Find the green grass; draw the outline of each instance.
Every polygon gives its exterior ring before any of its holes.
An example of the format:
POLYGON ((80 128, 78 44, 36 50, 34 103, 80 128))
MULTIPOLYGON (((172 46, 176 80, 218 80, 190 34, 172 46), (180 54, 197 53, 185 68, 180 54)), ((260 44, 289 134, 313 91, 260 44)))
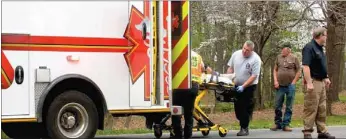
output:
MULTIPOLYGON (((120 130, 99 130, 97 133, 97 135, 110 135, 129 134, 138 134, 149 133, 153 133, 153 130, 145 129, 122 129, 120 130)), ((333 116, 328 116, 326 124, 328 125, 326 126, 345 125, 346 125, 346 115, 337 115, 333 116)), ((273 121, 271 120, 256 120, 250 122, 250 129, 268 129, 273 125, 273 121)), ((291 127, 302 127, 303 125, 303 120, 301 119, 292 119, 291 123, 291 127)), ((238 123, 234 123, 230 125, 221 125, 224 127, 228 129, 229 130, 239 130, 239 126, 238 123)), ((8 138, 2 131, 1 138, 8 138)), ((163 131, 167 133, 169 131, 163 131)))
MULTIPOLYGON (((304 94, 301 92, 297 92, 295 96, 295 101, 294 99, 295 103, 296 104, 304 104, 304 94)), ((344 93, 343 93, 339 94, 340 103, 341 102, 345 102, 346 104, 346 94, 344 93)))
MULTIPOLYGON (((328 116, 327 119, 327 123, 326 121, 327 126, 344 125, 346 125, 346 115, 336 115, 334 116, 328 116)), ((268 128, 272 127, 274 121, 272 120, 257 120, 255 121, 251 121, 250 124, 250 129, 259 129, 268 128)), ((292 119, 290 127, 302 127, 303 125, 303 120, 301 119, 292 119)), ((226 128, 233 130, 239 130, 239 125, 236 123, 229 125, 225 125, 226 128)))
POLYGON ((215 111, 218 112, 233 112, 234 110, 234 105, 231 103, 223 102, 220 102, 216 103, 215 107, 215 111))
MULTIPOLYGON (((215 111, 218 112, 233 112, 234 110, 234 105, 232 103, 218 102, 217 104, 216 102, 215 111)), ((295 104, 304 104, 304 94, 301 92, 296 92, 294 103, 295 104)), ((272 108, 274 104, 270 101, 267 102, 269 103, 265 103, 265 108, 272 108)), ((340 96, 340 100, 343 97, 344 101, 345 103, 346 101, 346 96, 343 96, 341 98, 341 94, 340 96)), ((284 104, 286 103, 285 101, 284 104)), ((205 110, 207 109, 202 109, 205 110)))
POLYGON ((340 93, 339 98, 341 102, 345 102, 346 104, 346 95, 341 95, 340 93))
POLYGON ((2 130, 1 134, 1 138, 3 139, 7 138, 6 139, 8 138, 4 132, 2 130))
POLYGON ((294 104, 304 104, 304 94, 301 92, 296 92, 295 97, 294 104))
POLYGON ((112 135, 127 134, 140 134, 147 133, 151 133, 154 131, 147 129, 130 129, 132 130, 128 129, 113 130, 107 129, 109 130, 99 130, 97 133, 97 135, 112 135))
MULTIPOLYGON (((137 129, 129 130, 123 129, 125 130, 112 130, 98 131, 97 135, 109 135, 128 134, 136 134, 149 133, 153 133, 153 131, 148 129, 137 129)), ((268 129, 273 126, 273 121, 271 120, 256 120, 250 122, 250 129, 268 129)), ((333 116, 328 116, 326 124, 328 125, 326 126, 345 125, 346 125, 346 115, 337 115, 333 116)), ((291 127, 302 127, 303 125, 303 120, 301 119, 292 119, 291 123, 291 127)), ((229 130, 239 130, 239 125, 238 123, 234 123, 230 125, 221 125, 224 127, 228 129, 229 130)))
MULTIPOLYGON (((119 130, 99 130, 96 135, 109 135, 128 134, 136 134, 149 133, 153 133, 153 131, 148 129, 123 129, 119 130)), ((329 116, 326 123, 328 126, 337 125, 346 125, 346 115, 337 115, 335 116, 329 116)), ((250 121, 250 128, 252 129, 256 129, 269 128, 272 126, 273 122, 272 120, 258 120, 254 121, 250 121)), ((233 112, 234 110, 234 105, 229 103, 217 103, 216 106, 215 110, 218 112, 233 112)), ((295 104, 303 104, 304 102, 304 94, 301 92, 297 92, 295 96, 295 104)), ((303 120, 301 119, 292 119, 291 126, 292 127, 302 127, 303 125, 303 120)), ((239 125, 236 123, 229 125, 225 125, 223 126, 231 130, 239 130, 239 125)), ((346 104, 346 97, 345 93, 339 95, 339 98, 341 102, 345 102, 346 104)), ((1 136, 1 138, 8 138, 2 131, 1 136)))

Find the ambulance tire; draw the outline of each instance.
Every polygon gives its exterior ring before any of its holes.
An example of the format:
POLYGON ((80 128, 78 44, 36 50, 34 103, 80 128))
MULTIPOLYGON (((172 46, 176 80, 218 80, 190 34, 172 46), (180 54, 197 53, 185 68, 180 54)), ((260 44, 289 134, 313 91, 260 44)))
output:
POLYGON ((46 124, 47 129, 49 134, 51 138, 93 138, 96 134, 98 122, 98 115, 96 107, 92 100, 85 94, 75 90, 70 90, 61 94, 54 99, 49 108, 47 113, 46 124))
POLYGON ((23 122, 25 123, 2 123, 2 131, 10 138, 47 138, 48 136, 46 129, 44 128, 44 124, 40 123, 33 123, 27 122, 29 123, 23 122), (20 129, 22 130, 19 130, 20 129))

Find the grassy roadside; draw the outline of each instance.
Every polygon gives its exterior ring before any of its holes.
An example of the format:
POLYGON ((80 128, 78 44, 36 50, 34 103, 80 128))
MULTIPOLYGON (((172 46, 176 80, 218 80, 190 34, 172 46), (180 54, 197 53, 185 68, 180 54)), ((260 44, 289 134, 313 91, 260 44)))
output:
MULTIPOLYGON (((346 103, 346 94, 345 96, 346 93, 343 93, 343 95, 339 95, 339 97, 340 101, 346 103)), ((345 92, 346 92, 346 91, 345 90, 345 92)))
MULTIPOLYGON (((99 131, 98 130, 97 135, 110 135, 129 134, 138 134, 149 133, 153 133, 153 131, 148 129, 133 129, 129 130, 109 130, 99 131)), ((250 129, 268 129, 272 126, 273 122, 272 120, 256 120, 250 122, 250 129)), ((346 125, 346 115, 337 115, 333 116, 329 116, 327 119, 327 126, 346 125)), ((303 125, 303 120, 299 118, 300 119, 293 119, 291 123, 291 127, 302 127, 303 125)), ((239 126, 238 123, 232 123, 234 124, 227 125, 223 125, 223 127, 227 128, 229 130, 239 130, 239 126)))
MULTIPOLYGON (((153 133, 153 131, 151 130, 141 128, 141 126, 135 126, 139 128, 135 128, 114 130, 99 130, 96 135, 109 135, 128 134, 136 134, 149 133, 153 133)), ((272 126, 273 122, 272 118, 268 119, 257 119, 253 121, 251 121, 250 126, 251 129, 258 129, 269 128, 272 126)), ((328 126, 341 125, 346 125, 346 116, 344 112, 340 114, 342 115, 329 116, 327 119, 327 124, 328 126)), ((216 111, 223 112, 231 112, 232 114, 233 108, 234 110, 233 105, 232 105, 225 103, 221 103, 216 105, 216 111)), ((291 123, 291 127, 302 127, 303 120, 298 117, 294 117, 296 118, 293 118, 291 123)), ((223 126, 230 130, 238 130, 239 126, 237 122, 232 122, 234 123, 227 123, 223 126)), ((297 93, 296 95, 295 102, 295 106, 296 104, 300 105, 303 104, 304 100, 303 99, 303 93, 297 93)), ((345 92, 340 94, 339 97, 341 103, 346 104, 346 90, 345 92)), ((332 110, 336 112, 339 111, 344 111, 345 109, 345 105, 342 105, 342 109, 338 109, 332 110)), ((2 131, 1 137, 3 138, 7 138, 7 137, 2 131)), ((265 115, 261 115, 262 118, 269 114, 265 115)), ((142 121, 133 121, 136 122, 144 122, 142 121)), ((274 115, 269 115, 270 118, 274 115)), ((296 112, 294 113, 299 113, 300 111, 296 112)), ((270 114, 273 114, 272 111, 270 114)), ((224 122, 223 120, 222 123, 224 122)))
POLYGON ((2 130, 1 134, 1 138, 4 139, 8 138, 4 132, 2 130))
POLYGON ((97 133, 97 135, 112 135, 127 134, 138 134, 149 133, 153 133, 153 130, 138 128, 140 129, 129 129, 113 130, 99 130, 97 133))
MULTIPOLYGON (((215 111, 220 112, 233 112, 234 110, 234 105, 230 105, 229 103, 222 102, 218 102, 215 107, 215 111)), ((294 105, 297 105, 304 104, 304 94, 302 92, 298 92, 295 94, 294 105)), ((339 96, 340 102, 345 103, 346 103, 346 91, 342 93, 341 92, 339 96)), ((205 112, 209 112, 208 109, 206 109, 207 111, 205 112)), ((285 101, 284 104, 286 103, 285 101)))
MULTIPOLYGON (((97 135, 110 135, 129 134, 138 134, 149 133, 153 133, 153 131, 148 129, 144 129, 138 128, 140 129, 131 129, 111 130, 99 130, 97 133, 97 135)), ((272 126, 273 122, 272 120, 256 120, 250 122, 250 129, 268 129, 272 126)), ((334 116, 330 116, 327 118, 327 122, 326 122, 328 126, 342 125, 346 125, 346 115, 336 115, 334 116)), ((291 127, 302 127, 302 119, 298 118, 297 119, 293 119, 291 123, 291 127)), ((229 130, 239 130, 239 126, 238 123, 232 123, 234 124, 222 125, 229 130)), ((2 131, 1 136, 1 138, 8 138, 2 131)))
MULTIPOLYGON (((335 115, 333 116, 328 116, 327 119, 327 123, 326 121, 327 126, 345 125, 346 125, 346 115, 335 115)), ((273 120, 257 120, 255 121, 251 121, 250 124, 250 129, 269 129, 273 124, 273 120)), ((295 118, 297 119, 292 119, 291 124, 290 126, 295 128, 296 127, 303 127, 303 119, 299 118, 295 118)), ((238 123, 234 123, 230 125, 226 125, 227 128, 233 130, 238 130, 239 128, 239 127, 238 123)))

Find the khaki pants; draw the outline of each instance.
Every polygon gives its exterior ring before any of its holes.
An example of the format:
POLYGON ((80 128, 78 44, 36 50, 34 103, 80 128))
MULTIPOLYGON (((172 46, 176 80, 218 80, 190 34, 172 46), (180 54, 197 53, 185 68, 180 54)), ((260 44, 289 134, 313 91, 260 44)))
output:
POLYGON ((304 108, 303 113, 304 113, 303 117, 304 121, 304 128, 303 132, 306 133, 310 133, 314 131, 313 128, 315 122, 316 124, 318 133, 324 133, 327 131, 325 121, 326 123, 326 93, 325 84, 323 81, 315 80, 313 78, 313 83, 314 89, 311 91, 307 91, 307 88, 305 84, 304 97, 304 108))

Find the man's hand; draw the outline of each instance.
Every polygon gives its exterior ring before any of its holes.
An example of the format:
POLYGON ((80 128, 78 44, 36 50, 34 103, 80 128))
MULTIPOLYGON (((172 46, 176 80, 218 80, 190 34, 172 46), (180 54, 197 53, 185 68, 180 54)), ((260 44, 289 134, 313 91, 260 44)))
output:
POLYGON ((234 72, 234 71, 233 67, 228 67, 227 72, 227 74, 233 74, 234 72))
POLYGON ((289 86, 291 90, 295 90, 296 86, 295 88, 295 84, 291 83, 289 86))
POLYGON ((206 69, 207 73, 213 73, 213 70, 208 66, 206 69))
POLYGON ((277 81, 274 82, 274 86, 277 90, 279 87, 279 82, 277 81))
POLYGON ((325 84, 327 89, 329 89, 331 82, 329 79, 330 78, 326 78, 325 80, 324 78, 324 82, 325 84))
POLYGON ((244 87, 242 86, 238 86, 236 89, 238 93, 242 93, 244 91, 244 87))
POLYGON ((308 82, 310 83, 307 83, 307 92, 309 92, 313 90, 314 88, 314 87, 312 82, 308 82))

